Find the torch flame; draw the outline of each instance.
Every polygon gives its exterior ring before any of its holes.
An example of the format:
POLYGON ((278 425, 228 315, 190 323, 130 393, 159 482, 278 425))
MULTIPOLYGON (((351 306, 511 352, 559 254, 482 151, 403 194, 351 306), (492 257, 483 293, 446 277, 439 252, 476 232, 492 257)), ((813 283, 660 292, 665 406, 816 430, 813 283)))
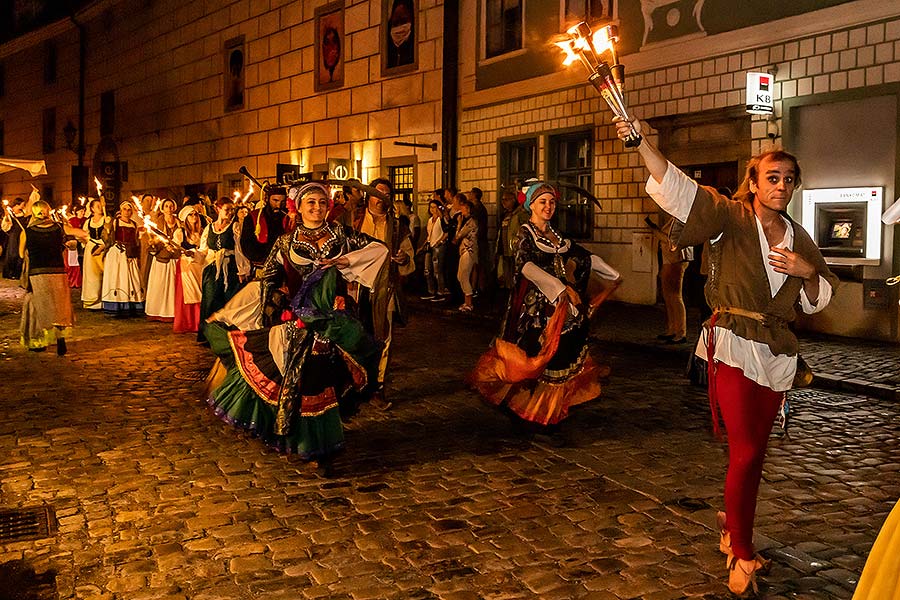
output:
POLYGON ((234 190, 233 197, 235 202, 236 202, 241 198, 241 194, 239 190, 234 190))
POLYGON ((567 41, 558 42, 554 43, 565 53, 566 57, 563 62, 563 66, 567 66, 579 60, 578 55, 574 52, 573 47, 573 40, 565 40, 567 41))
POLYGON ((102 197, 102 191, 103 187, 100 181, 96 176, 94 179, 94 181, 97 191, 98 197, 102 197))
POLYGON ((244 203, 246 203, 250 197, 254 194, 254 188, 252 180, 249 184, 248 190, 246 194, 244 196, 241 201, 244 203))

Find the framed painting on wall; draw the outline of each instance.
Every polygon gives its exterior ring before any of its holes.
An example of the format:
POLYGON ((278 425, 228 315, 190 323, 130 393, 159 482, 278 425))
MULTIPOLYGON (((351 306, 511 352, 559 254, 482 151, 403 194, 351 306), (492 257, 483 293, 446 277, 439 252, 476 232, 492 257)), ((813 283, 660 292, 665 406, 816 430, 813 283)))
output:
POLYGON ((382 75, 387 76, 416 70, 418 65, 418 56, 416 39, 417 31, 417 20, 416 5, 419 0, 383 0, 382 55, 382 75))
POLYGON ((322 91, 342 87, 344 77, 344 56, 345 48, 343 2, 334 2, 315 9, 315 30, 316 34, 315 47, 316 64, 314 76, 315 90, 322 91))

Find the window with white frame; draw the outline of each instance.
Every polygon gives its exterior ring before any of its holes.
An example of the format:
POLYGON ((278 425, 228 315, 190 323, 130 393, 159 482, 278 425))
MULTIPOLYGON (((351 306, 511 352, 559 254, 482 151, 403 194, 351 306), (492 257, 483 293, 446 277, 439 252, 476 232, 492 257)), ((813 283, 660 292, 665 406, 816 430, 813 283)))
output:
POLYGON ((523 45, 523 10, 524 0, 484 0, 485 14, 484 28, 485 32, 485 58, 491 58, 521 49, 523 45))

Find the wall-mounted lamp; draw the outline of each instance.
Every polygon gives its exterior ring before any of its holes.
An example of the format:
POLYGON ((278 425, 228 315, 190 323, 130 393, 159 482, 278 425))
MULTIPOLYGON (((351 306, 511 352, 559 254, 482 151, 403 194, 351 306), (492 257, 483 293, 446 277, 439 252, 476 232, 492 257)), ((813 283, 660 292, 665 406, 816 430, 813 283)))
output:
POLYGON ((767 137, 773 141, 779 137, 779 127, 774 113, 767 118, 766 123, 767 137))
POLYGON ((74 151, 75 149, 75 138, 77 133, 77 129, 74 125, 71 120, 68 120, 63 130, 64 139, 65 143, 65 147, 67 150, 74 151))

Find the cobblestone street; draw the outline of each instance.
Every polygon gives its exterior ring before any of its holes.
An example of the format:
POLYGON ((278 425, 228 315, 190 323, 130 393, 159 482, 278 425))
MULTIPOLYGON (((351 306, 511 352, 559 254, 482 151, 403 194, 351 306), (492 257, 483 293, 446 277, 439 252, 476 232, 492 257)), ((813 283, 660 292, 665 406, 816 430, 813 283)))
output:
MULTIPOLYGON (((0 403, 0 508, 11 509, 48 503, 58 517, 59 531, 43 539, 0 544, 0 586, 13 585, 12 564, 35 569, 30 582, 48 581, 34 598, 158 599, 514 599, 624 599, 727 598, 724 557, 718 552, 715 511, 720 510, 727 448, 711 436, 706 391, 687 385, 680 356, 598 343, 597 358, 613 367, 600 400, 580 407, 562 427, 563 440, 519 437, 502 414, 482 403, 463 378, 495 333, 485 320, 420 312, 395 333, 390 412, 364 407, 347 432, 347 449, 337 460, 335 477, 326 480, 297 458, 280 455, 217 419, 206 406, 201 384, 213 357, 188 335, 173 335, 169 325, 139 320, 114 320, 78 309, 76 337, 67 356, 25 352, 17 343, 21 291, 5 281, 0 288, 0 403)), ((757 520, 757 547, 775 563, 760 585, 764 598, 849 599, 882 522, 900 494, 900 408, 894 401, 809 389, 791 393, 794 414, 789 437, 773 439, 764 475, 757 520)), ((594 329, 604 328, 602 308, 594 329)))

